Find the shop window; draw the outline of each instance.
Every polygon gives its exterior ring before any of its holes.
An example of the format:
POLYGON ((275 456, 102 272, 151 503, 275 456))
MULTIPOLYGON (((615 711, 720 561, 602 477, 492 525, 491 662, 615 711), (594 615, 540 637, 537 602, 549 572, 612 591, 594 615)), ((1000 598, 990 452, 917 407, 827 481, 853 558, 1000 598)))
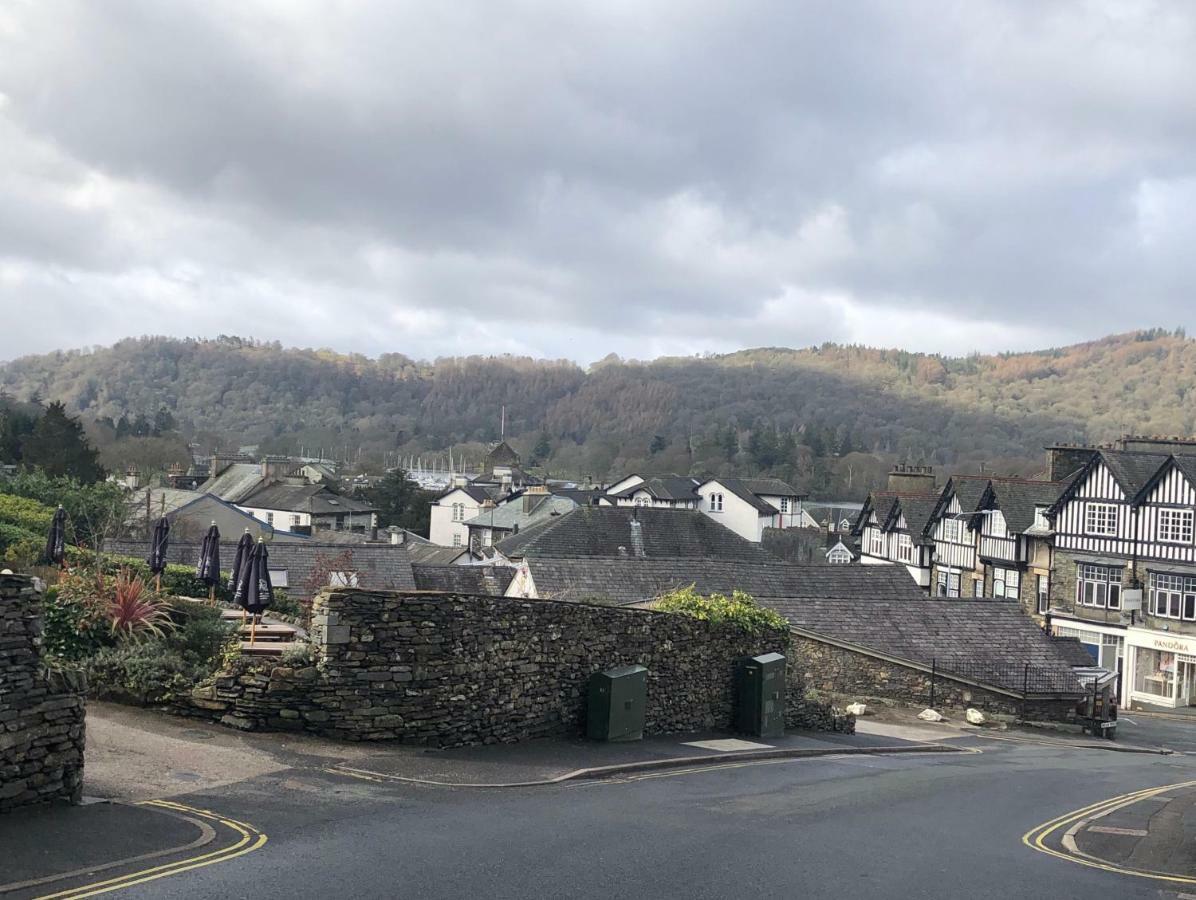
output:
POLYGON ((1121 578, 1122 572, 1121 568, 1088 564, 1080 564, 1077 569, 1076 603, 1081 606, 1119 610, 1121 606, 1121 578))
POLYGON ((1144 648, 1138 648, 1135 655, 1134 691, 1163 698, 1172 699, 1175 693, 1176 654, 1144 648))
POLYGON ((1149 592, 1148 609, 1156 616, 1175 619, 1196 620, 1196 577, 1151 572, 1149 579, 1149 592))

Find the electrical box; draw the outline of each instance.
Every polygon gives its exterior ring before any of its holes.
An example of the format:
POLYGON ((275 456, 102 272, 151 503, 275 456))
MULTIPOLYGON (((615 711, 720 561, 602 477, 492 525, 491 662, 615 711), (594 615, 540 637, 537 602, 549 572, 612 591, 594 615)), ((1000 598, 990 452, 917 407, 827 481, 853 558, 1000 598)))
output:
POLYGON ((741 660, 736 669, 736 729, 742 733, 762 737, 778 737, 784 735, 786 676, 786 657, 777 653, 771 653, 741 660))
POLYGON ((648 670, 644 666, 633 665, 614 668, 593 674, 589 682, 586 725, 587 737, 594 740, 617 741, 642 740, 645 720, 648 670))

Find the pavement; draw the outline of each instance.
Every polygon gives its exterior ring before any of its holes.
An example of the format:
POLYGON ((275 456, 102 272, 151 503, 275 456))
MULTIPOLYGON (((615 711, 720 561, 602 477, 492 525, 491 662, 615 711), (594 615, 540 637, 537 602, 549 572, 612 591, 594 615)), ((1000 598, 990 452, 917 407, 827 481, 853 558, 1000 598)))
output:
POLYGON ((620 745, 563 740, 440 751, 372 744, 341 744, 306 736, 245 734, 97 702, 90 706, 86 793, 108 800, 79 807, 53 806, 0 817, 0 892, 7 897, 83 897, 119 889, 131 897, 314 896, 525 897, 536 892, 571 897, 721 897, 784 892, 813 897, 1090 897, 1177 897, 1196 888, 1188 820, 1196 817, 1196 785, 1196 763, 1184 752, 1115 753, 1081 736, 966 729, 958 725, 861 719, 855 736, 799 733, 763 740, 723 734, 680 735, 620 745), (1137 801, 1154 789, 1156 813, 1137 801), (1051 832, 1036 847, 1034 829, 1051 832), (1070 828, 1074 848, 1061 843, 1070 828))

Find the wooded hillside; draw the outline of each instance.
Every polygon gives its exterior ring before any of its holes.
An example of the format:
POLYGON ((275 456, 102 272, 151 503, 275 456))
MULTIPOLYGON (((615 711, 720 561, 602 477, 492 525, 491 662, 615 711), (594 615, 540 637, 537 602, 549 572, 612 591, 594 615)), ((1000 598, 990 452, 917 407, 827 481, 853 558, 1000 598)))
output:
POLYGON ((214 340, 129 339, 107 348, 26 357, 0 366, 0 389, 18 400, 62 401, 93 428, 130 431, 136 418, 151 422, 165 411, 180 435, 206 448, 258 443, 263 451, 292 452, 303 446, 376 463, 399 452, 440 451, 451 445, 475 455, 498 435, 500 406, 507 405, 507 438, 529 458, 559 475, 604 477, 623 470, 773 472, 817 491, 859 494, 893 461, 928 462, 949 469, 973 469, 982 461, 992 470, 1028 472, 1040 467, 1044 443, 1109 439, 1124 433, 1196 433, 1196 407, 1185 398, 1196 395, 1196 343, 1179 332, 1152 330, 1042 352, 956 358, 831 344, 809 349, 766 348, 699 358, 667 358, 645 363, 607 358, 587 371, 567 361, 475 357, 419 362, 395 353, 374 359, 225 337, 214 340))

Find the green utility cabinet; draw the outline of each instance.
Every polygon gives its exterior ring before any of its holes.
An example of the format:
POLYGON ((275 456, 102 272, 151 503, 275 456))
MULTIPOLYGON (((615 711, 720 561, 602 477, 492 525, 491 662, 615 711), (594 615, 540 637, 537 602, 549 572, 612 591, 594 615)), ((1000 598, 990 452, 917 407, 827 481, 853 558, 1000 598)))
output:
POLYGON ((589 681, 587 712, 587 738, 609 741, 629 741, 642 739, 645 719, 648 670, 644 666, 633 665, 609 669, 592 675, 589 681))
POLYGON ((778 737, 784 734, 786 676, 786 658, 778 652, 742 659, 737 667, 736 703, 736 729, 742 733, 762 737, 778 737))

